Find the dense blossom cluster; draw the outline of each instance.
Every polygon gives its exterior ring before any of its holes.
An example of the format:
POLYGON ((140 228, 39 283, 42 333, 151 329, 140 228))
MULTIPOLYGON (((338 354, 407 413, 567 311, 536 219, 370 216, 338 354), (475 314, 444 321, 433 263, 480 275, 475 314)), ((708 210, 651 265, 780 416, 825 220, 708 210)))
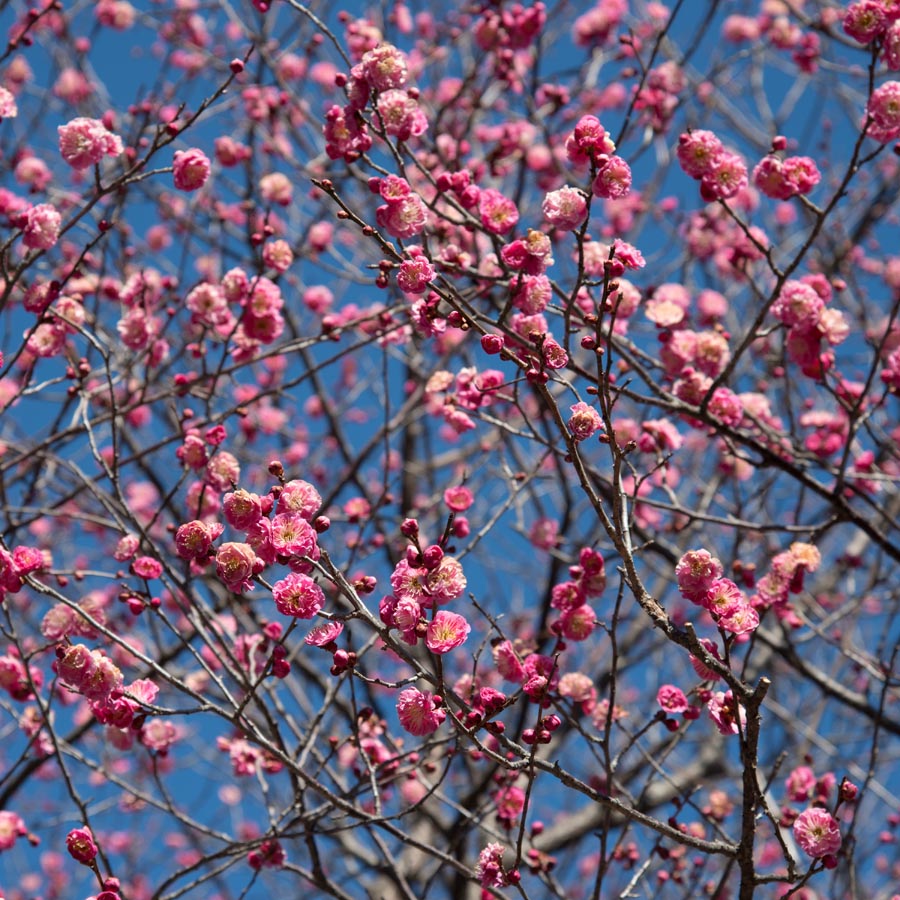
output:
POLYGON ((0 211, 9 232, 0 249, 0 488, 0 679, 6 716, 0 784, 0 896, 146 900, 158 896, 439 896, 651 896, 848 896, 887 896, 900 877, 892 789, 899 767, 886 742, 900 731, 894 696, 900 381, 900 261, 894 240, 900 132, 900 4, 894 0, 766 0, 736 5, 589 0, 559 11, 539 0, 446 7, 399 2, 343 10, 261 0, 229 6, 112 0, 74 6, 45 1, 4 12, 8 46, 0 64, 0 211), (102 83, 99 53, 107 44, 132 49, 143 78, 102 83))

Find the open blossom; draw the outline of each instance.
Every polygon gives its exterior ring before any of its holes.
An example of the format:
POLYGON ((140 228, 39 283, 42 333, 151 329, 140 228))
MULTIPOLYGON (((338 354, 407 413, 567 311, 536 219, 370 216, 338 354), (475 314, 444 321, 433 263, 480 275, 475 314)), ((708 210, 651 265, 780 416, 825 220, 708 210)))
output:
POLYGON ((575 441, 582 441, 588 439, 603 426, 602 420, 597 410, 581 400, 570 407, 572 414, 567 424, 575 441))
POLYGON ((801 848, 809 857, 818 858, 835 855, 841 847, 842 839, 837 820, 825 809, 818 807, 812 807, 799 814, 793 826, 793 835, 801 848))
POLYGON ((502 862, 504 847, 498 843, 488 843, 480 853, 475 869, 476 874, 482 887, 502 887, 508 884, 502 862))
POLYGON ((10 91, 3 87, 0 87, 0 119, 17 117, 18 112, 15 96, 10 91))
POLYGON ((193 191, 202 187, 209 177, 211 168, 209 160, 203 152, 195 147, 185 151, 176 151, 173 162, 173 175, 175 187, 179 190, 186 191, 193 191))
POLYGON ((561 230, 573 230, 583 223, 587 215, 587 201, 582 191, 568 186, 564 187, 546 194, 542 204, 542 210, 545 220, 552 226, 561 230))
POLYGON ((592 192, 597 198, 617 199, 627 196, 630 192, 632 181, 631 169, 625 160, 618 156, 612 156, 602 165, 592 185, 592 192))
POLYGON ((225 527, 220 523, 209 523, 197 520, 180 525, 176 532, 175 539, 176 553, 183 559, 203 561, 209 556, 213 541, 221 535, 225 527))
POLYGON ((685 597, 701 605, 705 605, 707 593, 717 579, 721 578, 723 571, 722 564, 705 549, 687 551, 682 557, 676 567, 675 572, 679 588, 685 597))
POLYGON ((745 727, 745 712, 735 700, 730 690, 726 692, 715 692, 707 703, 707 709, 720 734, 727 735, 739 734, 739 728, 745 727))
POLYGON ((867 107, 868 114, 872 119, 868 132, 873 138, 884 143, 897 139, 900 135, 900 81, 888 81, 875 90, 870 97, 867 107))
POLYGON ((280 613, 297 618, 311 619, 323 608, 325 599, 323 591, 315 581, 307 575, 292 572, 283 579, 274 584, 272 590, 274 602, 280 613))
POLYGON ((425 642, 428 649, 435 653, 444 654, 464 643, 472 627, 462 615, 444 610, 440 610, 435 615, 433 620, 429 623, 425 638, 425 642))
POLYGON ((657 702, 661 709, 668 713, 682 713, 686 711, 689 706, 687 698, 681 689, 671 684, 667 684, 660 687, 657 694, 657 702))
POLYGON ((84 169, 100 162, 104 156, 117 156, 123 152, 122 139, 107 130, 101 120, 79 117, 58 128, 60 152, 65 162, 76 169, 84 169))
POLYGON ((217 574, 224 584, 235 593, 239 593, 245 589, 252 587, 252 577, 260 572, 262 568, 260 561, 249 544, 236 542, 225 542, 218 548, 215 558, 217 574))
POLYGON ((398 695, 397 710, 401 726, 408 732, 417 736, 422 736, 433 733, 446 718, 446 711, 434 704, 434 695, 427 691, 423 692, 415 688, 407 688, 398 695))
POLYGON ((514 228, 518 221, 519 214, 514 202, 495 189, 485 189, 480 192, 478 204, 479 213, 482 225, 491 233, 502 235, 514 228))
POLYGON ((421 248, 413 247, 406 249, 411 258, 403 261, 400 265, 397 275, 397 282, 402 291, 409 294, 422 294, 427 290, 429 282, 435 277, 435 270, 421 248))
POLYGON ((27 835, 27 829, 23 820, 18 814, 5 810, 0 811, 0 851, 6 850, 12 848, 17 838, 27 835))
POLYGON ((57 243, 61 222, 61 216, 57 209, 51 204, 40 204, 33 207, 27 212, 23 232, 23 244, 30 249, 50 249, 57 243))
POLYGON ((680 135, 677 150, 678 161, 685 173, 698 180, 703 178, 711 173, 718 159, 724 152, 724 148, 720 140, 713 132, 705 130, 696 130, 680 135))

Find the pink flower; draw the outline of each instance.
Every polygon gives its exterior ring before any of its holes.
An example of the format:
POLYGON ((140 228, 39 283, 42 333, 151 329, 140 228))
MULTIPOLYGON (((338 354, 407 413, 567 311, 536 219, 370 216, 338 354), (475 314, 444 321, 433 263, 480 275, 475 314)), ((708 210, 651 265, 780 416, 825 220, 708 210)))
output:
POLYGON ((131 569, 132 573, 142 578, 149 580, 159 578, 163 570, 163 566, 159 561, 147 556, 141 556, 134 560, 131 565, 131 569))
POLYGON ((221 535, 225 527, 219 523, 207 523, 199 520, 195 520, 178 527, 175 537, 176 553, 183 559, 203 561, 209 556, 213 541, 221 535))
POLYGON ((850 4, 846 11, 842 24, 844 32, 861 44, 867 44, 884 31, 887 23, 885 12, 881 3, 874 0, 860 0, 850 4))
POLYGON ((507 198, 497 190, 488 188, 480 192, 478 206, 481 222, 485 229, 494 234, 502 235, 514 228, 519 218, 519 213, 513 201, 507 198))
POLYGON ((376 209, 376 220, 379 226, 384 228, 394 237, 403 239, 412 237, 421 233, 428 224, 428 210, 423 200, 416 193, 410 192, 395 200, 392 200, 376 209))
POLYGON ((819 807, 811 807, 800 814, 794 823, 793 828, 794 837, 801 848, 807 855, 813 858, 819 858, 835 855, 841 847, 842 839, 837 820, 826 810, 819 807))
POLYGON ((23 232, 23 244, 30 249, 50 249, 57 243, 61 222, 61 215, 52 204, 40 204, 31 208, 26 214, 26 219, 23 232))
POLYGON ((17 838, 27 834, 27 829, 23 820, 18 814, 4 810, 0 812, 0 851, 6 850, 12 848, 17 838))
POLYGON ((262 561, 258 558, 249 544, 236 542, 226 542, 219 547, 215 557, 217 574, 224 584, 233 592, 239 593, 245 589, 252 587, 252 577, 262 570, 262 561))
POLYGON ((657 694, 657 702, 661 709, 668 713, 682 713, 686 711, 689 706, 687 699, 683 691, 679 688, 670 684, 661 686, 657 694))
POLYGON ((439 610, 428 626, 425 638, 426 645, 430 651, 439 654, 444 654, 464 643, 470 633, 471 627, 466 619, 462 615, 444 610, 439 610))
POLYGON ((260 845, 258 849, 250 852, 247 858, 248 865, 255 870, 259 870, 263 868, 279 868, 283 867, 286 861, 286 853, 277 839, 263 841, 260 845))
POLYGON ((311 578, 307 575, 292 572, 284 578, 273 585, 272 592, 277 609, 284 615, 305 619, 312 619, 324 606, 325 597, 321 587, 311 578))
POLYGON ((272 545, 276 553, 282 556, 313 556, 317 549, 317 538, 316 533, 308 521, 298 514, 294 513, 277 514, 272 521, 272 545))
POLYGON ((882 85, 872 93, 867 106, 867 113, 873 120, 869 127, 868 133, 874 138, 882 143, 886 143, 900 137, 900 81, 889 81, 882 85))
POLYGON ((545 220, 553 227, 562 230, 573 230, 583 223, 587 215, 587 201, 582 191, 565 185, 563 188, 550 192, 546 195, 542 204, 542 210, 545 220))
POLYGON ((715 692, 707 703, 708 711, 720 734, 725 735, 739 734, 738 718, 742 727, 745 723, 745 712, 734 699, 731 691, 723 692, 715 692))
POLYGON ((454 512, 463 512, 472 506, 474 499, 471 490, 464 486, 458 486, 446 489, 443 495, 444 503, 454 512))
POLYGON ((176 151, 173 160, 173 176, 176 189, 189 192, 200 189, 206 182, 209 177, 211 169, 210 161, 202 151, 195 147, 185 151, 176 151))
POLYGON ((259 181, 260 195, 267 203, 273 203, 285 207, 289 206, 292 200, 293 185, 289 178, 282 172, 274 172, 263 176, 259 181))
POLYGON ((66 837, 66 847, 73 859, 88 866, 97 855, 98 849, 89 828, 85 827, 71 830, 66 837))
POLYGON ((684 133, 680 136, 677 151, 677 156, 680 164, 685 173, 698 180, 711 173, 718 159, 724 152, 724 148, 720 140, 713 132, 704 130, 696 130, 689 133, 684 133))
POLYGON ((415 688, 408 688, 400 693, 397 702, 397 711, 401 726, 408 732, 417 736, 422 736, 433 733, 442 723, 446 717, 446 711, 439 707, 435 707, 434 697, 429 691, 422 692, 415 688))
POLYGON ((384 43, 364 54, 361 61, 362 74, 372 89, 379 91, 386 91, 403 87, 408 79, 408 66, 406 54, 391 44, 384 43))
POLYGON ((718 156, 708 172, 701 178, 701 197, 708 202, 721 199, 731 198, 746 186, 748 182, 746 165, 741 157, 735 153, 723 151, 718 156))
POLYGON ((397 283, 401 290, 409 294, 423 294, 428 288, 428 284, 435 276, 435 270, 420 247, 412 247, 407 250, 411 258, 401 262, 397 276, 397 283))
POLYGON ((15 96, 6 88, 0 87, 0 119, 12 118, 17 116, 18 112, 15 96))
POLYGON ((612 156, 601 167, 592 185, 592 192, 596 198, 617 199, 627 196, 630 192, 632 181, 632 174, 630 168, 625 160, 618 156, 612 156))
POLYGON ((322 505, 322 498, 313 485, 306 481, 296 479, 288 482, 284 485, 278 499, 278 513, 291 512, 299 514, 302 518, 311 521, 322 505))
POLYGON ((343 623, 336 621, 324 622, 315 626, 304 638, 304 642, 308 645, 313 646, 324 647, 334 642, 342 632, 344 627, 343 623))
POLYGON ((712 586, 715 580, 721 577, 723 572, 721 563, 705 549, 689 551, 682 556, 676 567, 675 572, 679 588, 683 595, 694 602, 701 604, 705 603, 707 593, 712 586))
POLYGON ((568 427, 575 441, 583 441, 588 439, 597 431, 603 427, 602 419, 596 409, 581 401, 570 407, 572 414, 568 422, 568 427))
POLYGON ((444 556, 437 567, 430 571, 425 578, 426 597, 421 598, 424 606, 430 607, 432 603, 440 605, 451 601, 461 596, 467 586, 467 581, 460 563, 454 557, 444 556))
POLYGON ((816 778, 812 769, 806 766, 799 766, 792 771, 785 782, 785 786, 789 799, 794 802, 801 802, 809 800, 813 795, 816 783, 816 778))
POLYGON ((488 843, 480 853, 475 869, 476 874, 482 887, 505 887, 508 883, 503 867, 502 860, 504 848, 500 843, 488 843))
POLYGON ((67 164, 78 170, 87 168, 100 162, 104 156, 116 156, 124 152, 121 139, 107 130, 101 121, 94 119, 79 117, 58 128, 60 153, 67 164))
POLYGON ((566 639, 574 641, 581 641, 587 639, 596 627, 596 614, 590 605, 583 604, 576 607, 564 610, 559 621, 560 630, 566 639))
POLYGON ((598 119, 592 115, 585 115, 577 123, 572 134, 566 141, 566 150, 568 158, 577 165, 587 165, 592 159, 599 163, 601 156, 610 157, 615 151, 615 145, 598 119))

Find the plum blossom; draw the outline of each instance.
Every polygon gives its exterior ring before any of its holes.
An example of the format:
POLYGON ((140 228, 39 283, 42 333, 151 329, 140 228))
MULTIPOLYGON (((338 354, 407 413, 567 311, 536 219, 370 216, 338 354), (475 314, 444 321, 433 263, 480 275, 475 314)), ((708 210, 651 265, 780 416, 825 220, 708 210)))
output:
POLYGON ((668 713, 682 713, 686 711, 689 706, 687 698, 681 689, 671 684, 667 684, 660 687, 657 694, 657 702, 661 709, 668 713))
POLYGON ((99 851, 89 828, 85 827, 71 830, 66 837, 66 848, 73 859, 85 865, 90 865, 99 851))
POLYGON ((51 204, 40 204, 33 207, 26 213, 23 234, 23 243, 27 248, 46 250, 51 248, 57 243, 61 224, 61 216, 58 210, 51 204))
POLYGON ((584 222, 588 211, 586 198, 581 190, 567 186, 547 193, 542 204, 542 211, 545 219, 552 227, 566 231, 575 229, 584 222))
POLYGON ((60 153, 67 164, 78 171, 100 162, 104 156, 117 156, 123 152, 123 145, 120 137, 110 132, 100 120, 78 117, 63 125, 58 127, 60 153))
POLYGON ((7 850, 13 847, 17 838, 24 836, 28 833, 23 819, 16 813, 5 810, 0 811, 0 852, 7 850))
POLYGON ((417 736, 429 735, 438 729, 446 717, 446 711, 435 704, 436 697, 427 691, 423 692, 415 688, 407 688, 400 693, 397 700, 397 711, 401 726, 408 732, 417 736))
POLYGON ((444 654, 464 643, 472 627, 462 615, 444 610, 439 610, 429 624, 426 632, 425 643, 429 650, 438 654, 444 654))
POLYGON ((604 426, 599 413, 591 406, 582 400, 570 407, 572 414, 567 424, 570 431, 575 441, 585 441, 604 426))
POLYGON ((867 113, 872 120, 867 133, 884 144, 900 137, 900 81, 889 81, 877 88, 870 96, 867 107, 867 113))
POLYGON ((225 542, 218 549, 215 556, 216 570, 219 577, 229 590, 238 593, 252 587, 252 578, 262 570, 263 564, 249 544, 236 542, 225 542))
POLYGON ((205 184, 209 177, 211 169, 210 162, 204 153, 196 147, 185 151, 175 151, 173 163, 173 175, 175 187, 179 190, 188 192, 197 190, 205 184))
POLYGON ((272 592, 274 601, 278 611, 284 615, 305 619, 312 619, 324 606, 325 596, 320 586, 308 575, 292 572, 284 578, 278 581, 273 585, 272 592))
POLYGON ((804 853, 813 858, 819 858, 835 855, 841 847, 842 839, 837 820, 825 809, 818 807, 812 807, 800 813, 793 826, 794 837, 804 853))

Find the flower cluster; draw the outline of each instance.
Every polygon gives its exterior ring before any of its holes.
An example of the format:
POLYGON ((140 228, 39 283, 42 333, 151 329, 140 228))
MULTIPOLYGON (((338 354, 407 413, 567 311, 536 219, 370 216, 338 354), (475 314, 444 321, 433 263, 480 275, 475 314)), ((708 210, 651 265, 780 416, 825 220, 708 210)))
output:
POLYGON ((701 197, 708 202, 727 199, 733 197, 747 185, 747 170, 744 161, 738 154, 726 149, 719 138, 712 131, 696 130, 680 135, 677 151, 677 156, 682 169, 693 178, 700 181, 701 197))

